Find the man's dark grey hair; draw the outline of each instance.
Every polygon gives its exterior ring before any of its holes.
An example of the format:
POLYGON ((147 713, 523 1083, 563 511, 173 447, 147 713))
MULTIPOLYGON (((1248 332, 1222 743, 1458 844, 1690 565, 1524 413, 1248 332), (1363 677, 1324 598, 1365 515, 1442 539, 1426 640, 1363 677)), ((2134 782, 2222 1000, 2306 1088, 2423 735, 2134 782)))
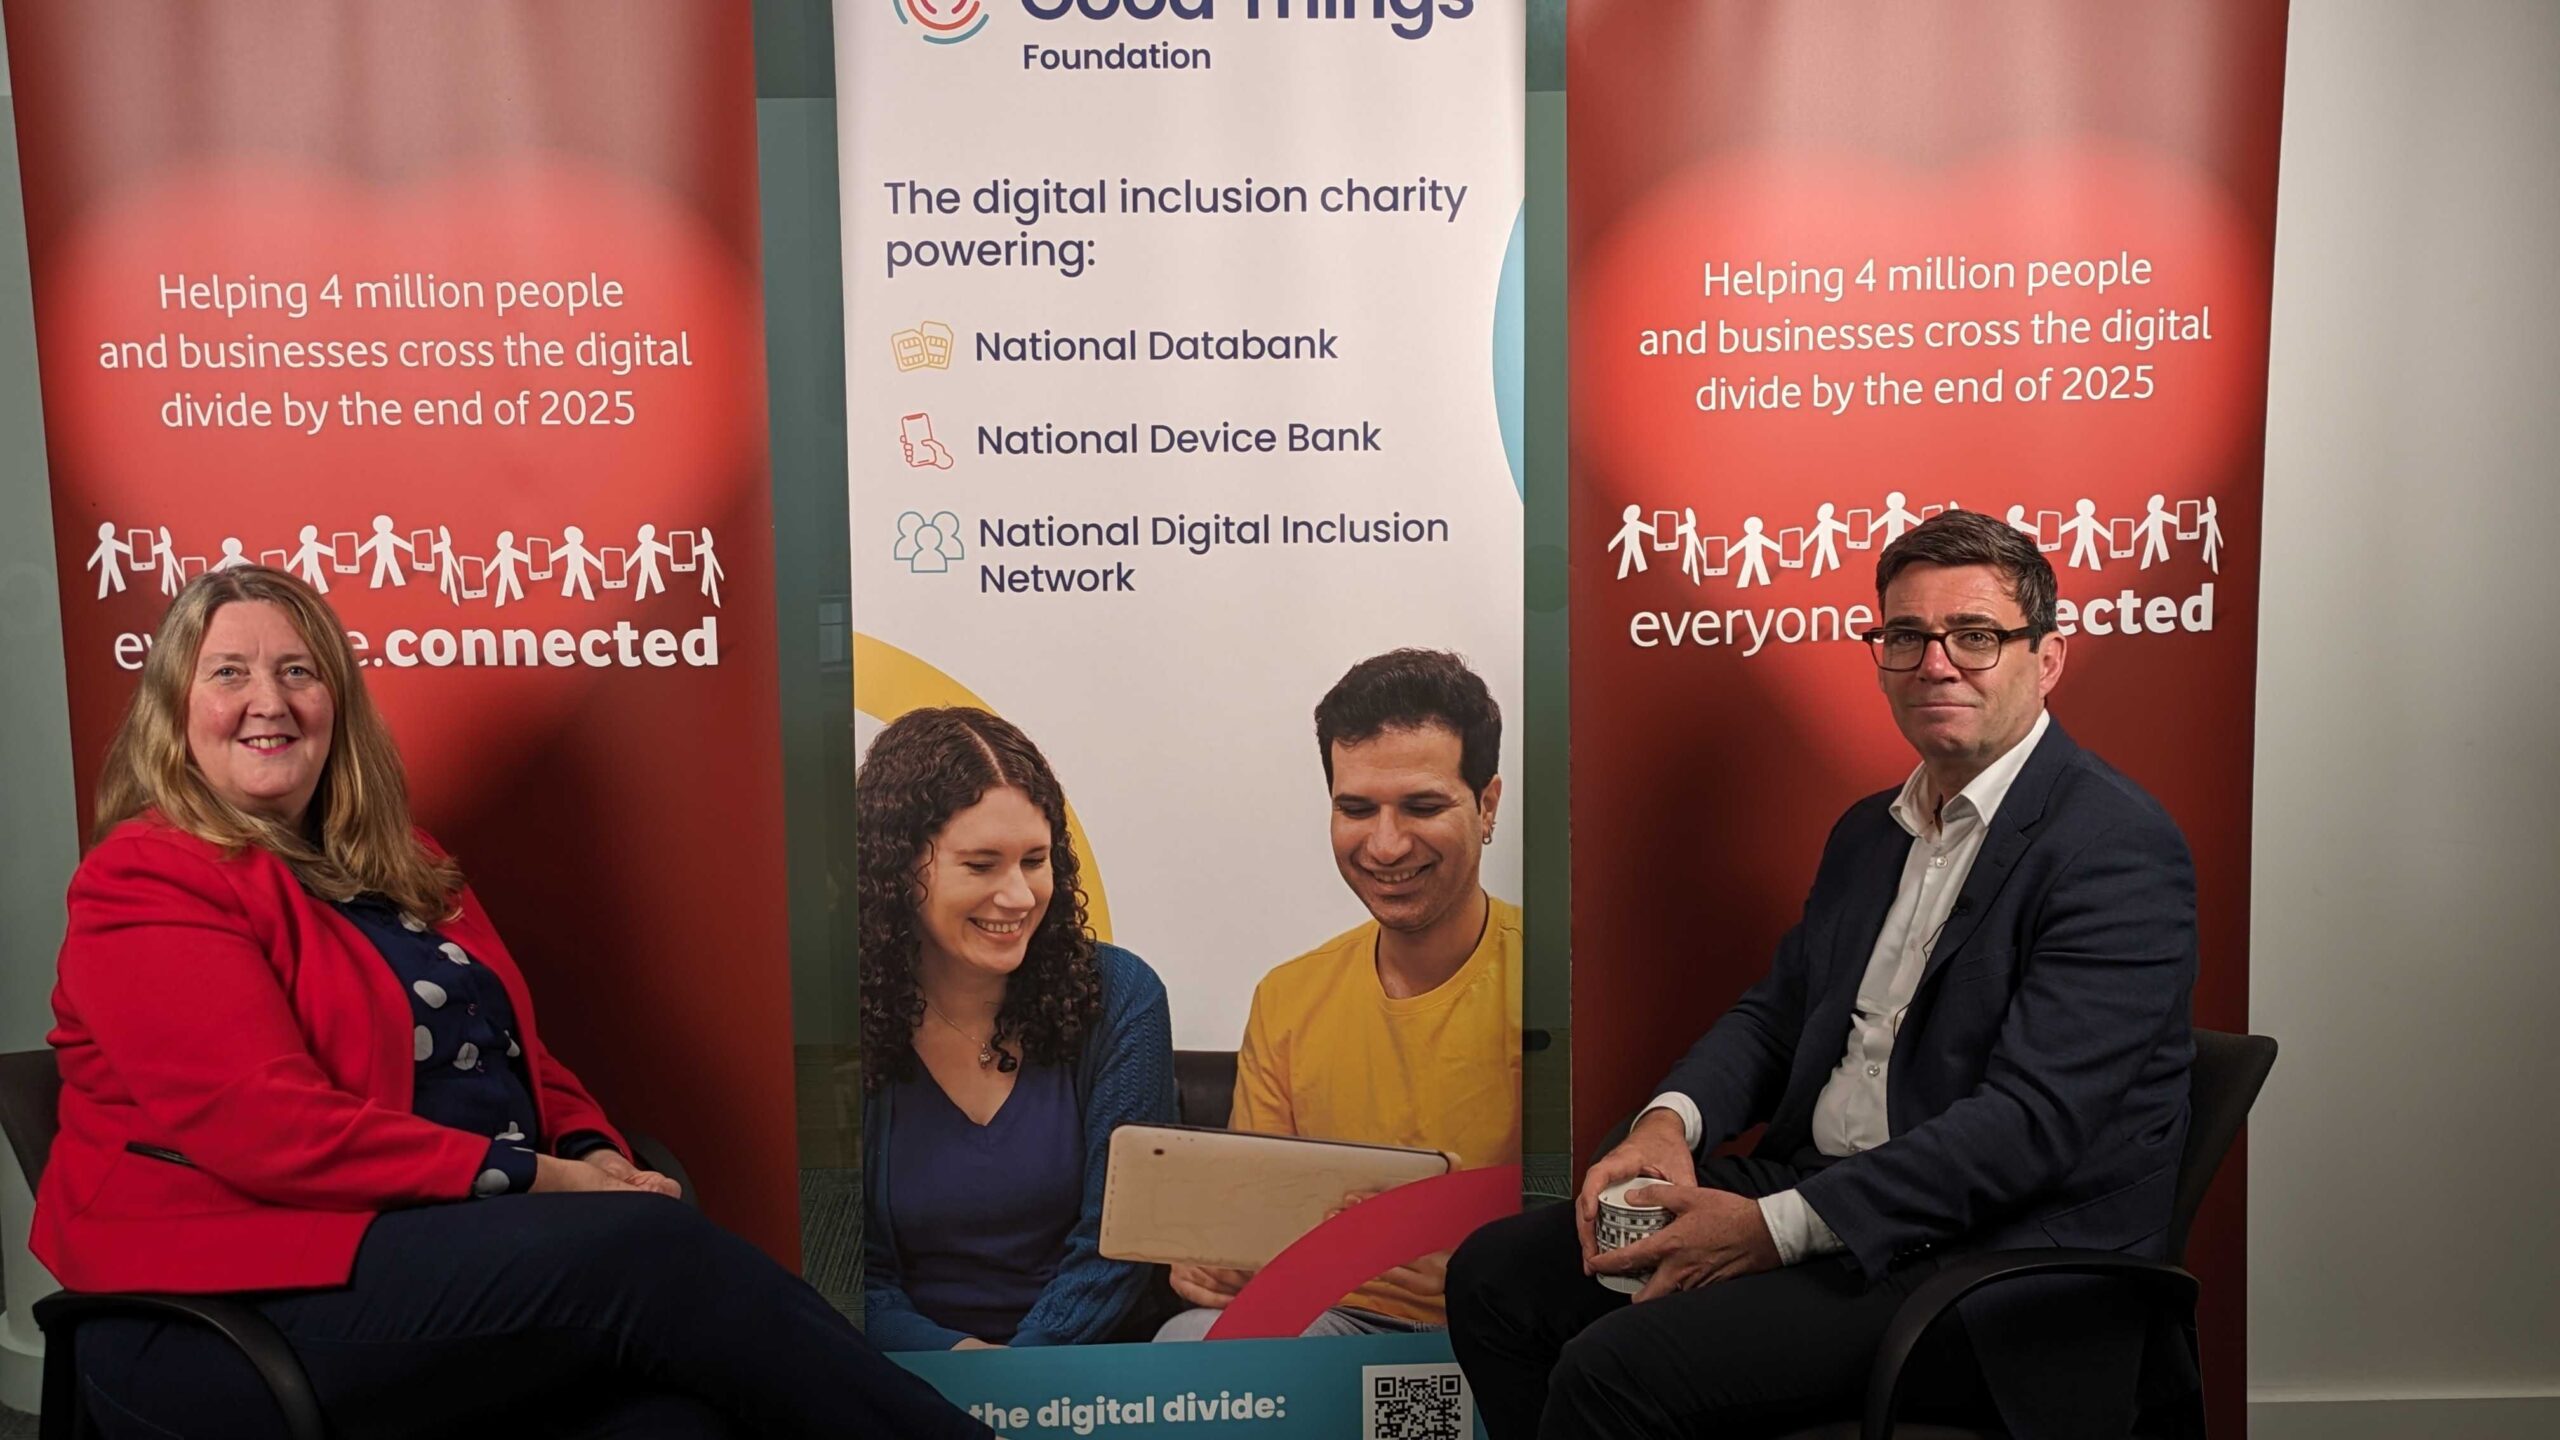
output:
POLYGON ((1887 546, 1877 561, 1876 586, 1879 601, 1895 577, 1915 565, 1954 566, 1988 565, 1998 571, 2033 631, 2030 648, 2057 629, 2057 585, 2053 568, 2039 550, 2035 539, 2000 519, 1981 512, 1949 509, 1920 523, 1887 546))

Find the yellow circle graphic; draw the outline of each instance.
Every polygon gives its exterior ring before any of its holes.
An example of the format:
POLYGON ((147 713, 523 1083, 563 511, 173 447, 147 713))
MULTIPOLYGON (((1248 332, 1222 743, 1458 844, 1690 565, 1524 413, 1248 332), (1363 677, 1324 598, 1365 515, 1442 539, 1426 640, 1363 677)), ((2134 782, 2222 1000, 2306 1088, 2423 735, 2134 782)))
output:
MULTIPOLYGON (((963 705, 1001 714, 972 691, 925 660, 873 636, 856 632, 851 640, 855 709, 885 724, 915 709, 963 705)), ((1112 935, 1108 904, 1095 852, 1070 801, 1065 808, 1070 839, 1082 864, 1082 887, 1086 895, 1088 923, 1099 941, 1110 942, 1112 935)))

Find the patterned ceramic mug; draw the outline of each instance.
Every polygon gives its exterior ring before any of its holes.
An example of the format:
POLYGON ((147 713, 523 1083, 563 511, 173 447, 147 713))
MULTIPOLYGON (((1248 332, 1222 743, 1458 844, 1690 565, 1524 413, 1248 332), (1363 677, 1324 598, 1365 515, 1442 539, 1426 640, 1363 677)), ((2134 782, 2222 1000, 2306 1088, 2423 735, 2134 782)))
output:
MULTIPOLYGON (((1664 1183, 1651 1177, 1637 1177, 1608 1186, 1600 1196, 1593 1236, 1595 1253, 1604 1253, 1628 1245, 1663 1228, 1672 1218, 1669 1211, 1658 1205, 1630 1203, 1627 1198, 1628 1193, 1664 1183)), ((1596 1277, 1604 1286, 1630 1295, 1639 1292, 1649 1273, 1630 1275, 1604 1275, 1596 1277)))

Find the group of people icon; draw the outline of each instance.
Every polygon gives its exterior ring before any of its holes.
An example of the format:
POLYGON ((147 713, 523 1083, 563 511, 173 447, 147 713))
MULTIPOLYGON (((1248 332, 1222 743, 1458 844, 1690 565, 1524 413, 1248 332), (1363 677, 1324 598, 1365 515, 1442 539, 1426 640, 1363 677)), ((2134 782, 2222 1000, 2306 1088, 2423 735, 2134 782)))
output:
POLYGON ((938 511, 929 517, 918 511, 908 510, 899 514, 897 538, 893 547, 893 559, 906 563, 913 574, 945 574, 952 564, 966 559, 966 552, 961 536, 961 521, 949 510, 938 511))
POLYGON ((668 592, 667 574, 696 574, 701 594, 718 608, 724 575, 710 527, 661 533, 655 524, 640 524, 630 545, 592 548, 580 526, 565 526, 557 539, 499 530, 490 556, 458 554, 450 528, 444 524, 403 532, 388 514, 376 514, 367 534, 353 531, 325 532, 316 524, 303 524, 293 545, 251 553, 237 535, 222 538, 217 556, 178 555, 169 526, 125 528, 103 521, 85 568, 97 572, 99 600, 127 589, 129 574, 157 571, 162 595, 174 596, 189 577, 261 563, 290 572, 326 595, 336 577, 363 575, 369 589, 405 588, 411 573, 432 573, 439 592, 455 605, 486 598, 498 609, 527 597, 526 584, 559 580, 561 597, 595 601, 598 589, 629 589, 635 601, 668 592))
MULTIPOLYGON (((1607 549, 1618 556, 1618 580, 1648 571, 1648 553, 1678 552, 1683 576, 1697 586, 1710 577, 1732 576, 1735 589, 1771 585, 1775 569, 1802 569, 1810 579, 1843 568, 1841 549, 1866 550, 1889 546, 1905 532, 1943 510, 1965 508, 1958 503, 1928 504, 1914 512, 1904 491, 1888 491, 1881 508, 1847 510, 1828 500, 1819 504, 1810 524, 1772 534, 1761 516, 1746 516, 1737 535, 1700 535, 1695 507, 1647 512, 1641 504, 1628 503, 1607 549)), ((2068 518, 2057 511, 2030 512, 2025 504, 2010 504, 2004 518, 2048 553, 2069 549, 2064 568, 2104 569, 2108 561, 2135 558, 2144 571, 2171 558, 2171 540, 2197 542, 2201 559, 2216 574, 2224 541, 2214 497, 2171 504, 2163 494, 2153 494, 2142 516, 2100 519, 2095 501, 2082 497, 2068 518)))

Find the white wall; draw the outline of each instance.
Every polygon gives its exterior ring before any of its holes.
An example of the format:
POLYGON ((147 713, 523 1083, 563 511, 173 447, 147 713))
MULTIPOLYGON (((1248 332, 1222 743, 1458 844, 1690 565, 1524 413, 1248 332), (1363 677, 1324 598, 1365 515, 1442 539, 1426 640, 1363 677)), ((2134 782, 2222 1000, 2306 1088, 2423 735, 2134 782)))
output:
POLYGON ((49 1027, 52 958, 62 936, 64 887, 76 861, 79 821, 73 793, 59 606, 14 121, 6 106, 5 70, 0 70, 0 737, 0 861, 0 1052, 40 1046, 49 1027))
POLYGON ((71 776, 65 681, 48 480, 45 463, 14 117, 7 109, 5 52, 0 52, 0 737, 0 854, 0 1052, 41 1045, 50 1021, 51 960, 61 936, 64 887, 76 858, 77 820, 71 776))
MULTIPOLYGON (((63 925, 63 888, 76 857, 77 822, 71 777, 63 659, 14 123, 8 104, 5 41, 0 41, 0 737, 0 863, 0 1052, 40 1046, 49 1024, 52 960, 63 925)), ((55 1287, 22 1247, 30 1201, 14 1160, 0 1147, 0 1307, 14 1295, 31 1299, 55 1287)), ((22 1306, 0 1312, 0 1403, 33 1410, 39 1386, 40 1335, 22 1306)))
POLYGON ((2547 1437, 2560 1424, 2560 1005, 2560 450, 2560 6, 2545 0, 2293 0, 2277 251, 2257 753, 2252 1019, 2284 1049, 2252 1125, 2250 1172, 2251 1431, 2259 1440, 2399 1434, 2547 1437))

